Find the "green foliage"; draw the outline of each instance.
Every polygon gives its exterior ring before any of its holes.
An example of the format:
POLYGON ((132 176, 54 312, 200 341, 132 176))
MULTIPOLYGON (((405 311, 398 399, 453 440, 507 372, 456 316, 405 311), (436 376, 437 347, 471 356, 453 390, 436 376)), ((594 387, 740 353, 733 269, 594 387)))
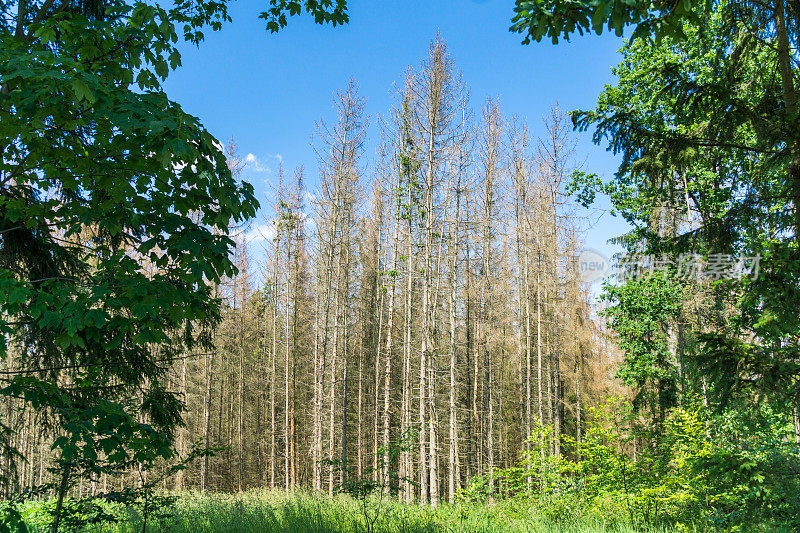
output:
MULTIPOLYGON (((1 395, 23 399, 28 407, 53 414, 59 431, 55 442, 57 483, 34 490, 53 489, 57 495, 52 530, 76 512, 83 521, 107 518, 92 502, 64 501, 65 494, 76 478, 112 474, 128 468, 150 469, 157 462, 173 460, 172 435, 181 422, 182 402, 163 386, 161 378, 175 356, 196 348, 212 348, 208 331, 220 318, 220 303, 213 295, 212 286, 235 273, 228 228, 253 216, 258 208, 251 185, 234 180, 219 142, 164 92, 162 81, 181 64, 180 43, 200 44, 206 30, 218 31, 229 19, 226 0, 177 0, 166 4, 137 0, 78 1, 33 1, 4 2, 0 26, 0 266, 0 353, 13 369, 4 374, 1 395)), ((303 7, 319 22, 346 23, 345 2, 307 1, 303 7)), ((115 496, 131 504, 137 500, 145 518, 168 502, 153 498, 147 482, 139 492, 115 496)), ((285 24, 284 10, 297 15, 301 3, 272 0, 270 11, 262 14, 272 31, 285 24)), ((0 435, 7 457, 11 454, 4 425, 0 435)))
MULTIPOLYGON (((595 143, 609 141, 609 148, 623 157, 615 178, 605 184, 592 175, 576 175, 571 189, 587 204, 599 193, 609 194, 613 206, 635 229, 617 240, 630 251, 663 256, 674 261, 682 254, 694 254, 706 260, 716 254, 731 254, 758 259, 758 269, 750 275, 700 283, 689 280, 681 283, 684 297, 705 299, 699 314, 671 320, 673 330, 679 321, 691 326, 684 361, 688 375, 707 381, 706 396, 720 408, 736 407, 737 402, 770 401, 790 413, 800 405, 800 321, 795 310, 800 299, 800 264, 797 260, 799 204, 792 205, 792 136, 786 133, 797 129, 796 117, 785 115, 786 95, 776 81, 778 59, 774 47, 765 45, 776 38, 765 22, 763 34, 742 22, 743 12, 755 20, 766 15, 745 3, 721 2, 704 9, 706 24, 701 28, 686 24, 685 39, 665 38, 657 46, 640 41, 625 44, 622 62, 613 70, 620 80, 600 95, 596 110, 573 113, 577 129, 595 128, 595 143), (671 225, 663 223, 664 214, 673 217, 671 225)), ((655 308, 661 293, 657 291, 652 296, 655 308)), ((641 298, 651 298, 645 290, 641 298)))
MULTIPOLYGON (((574 125, 582 131, 594 128, 594 141, 623 157, 614 179, 605 182, 592 173, 575 173, 569 190, 587 207, 600 193, 610 196, 613 212, 622 215, 634 230, 616 239, 627 251, 663 259, 664 271, 629 278, 619 285, 605 285, 605 298, 612 305, 605 311, 625 356, 617 375, 636 392, 633 407, 620 421, 599 415, 580 443, 565 439, 561 471, 577 487, 570 495, 588 515, 626 516, 635 523, 665 524, 672 528, 728 531, 796 529, 800 494, 797 437, 789 423, 800 405, 797 303, 800 299, 797 253, 800 212, 795 186, 797 170, 795 95, 778 81, 795 77, 793 64, 781 70, 780 38, 797 43, 797 27, 776 25, 783 3, 757 4, 737 1, 673 3, 518 0, 512 30, 525 34, 525 43, 607 28, 621 35, 626 27, 635 27, 632 38, 622 49, 623 59, 613 71, 619 81, 602 92, 596 110, 573 112, 574 125), (759 271, 719 280, 677 278, 675 265, 681 254, 693 254, 694 261, 707 261, 717 253, 759 258, 759 271)), ((522 469, 520 481, 533 474, 522 469)))
POLYGON ((682 304, 682 286, 665 272, 658 271, 626 281, 623 285, 605 284, 603 299, 614 304, 604 310, 604 314, 610 318, 610 324, 618 336, 619 347, 624 351, 625 357, 616 375, 636 391, 634 407, 648 406, 652 412, 662 418, 664 410, 674 406, 677 401, 678 370, 672 358, 668 336, 670 327, 680 315, 682 304))
POLYGON ((270 0, 270 8, 259 16, 267 22, 267 29, 271 32, 276 32, 287 25, 287 19, 286 15, 293 16, 299 15, 304 11, 313 16, 316 23, 320 24, 329 23, 334 26, 349 22, 349 16, 347 12, 347 0, 335 0, 335 6, 333 0, 270 0))
POLYGON ((790 476, 797 470, 796 429, 791 426, 800 405, 800 326, 796 309, 800 296, 800 264, 797 259, 800 212, 797 191, 797 117, 792 110, 794 95, 781 81, 795 76, 795 65, 782 70, 778 44, 783 37, 796 44, 798 28, 789 24, 781 36, 775 21, 783 4, 724 1, 695 6, 705 22, 700 26, 684 16, 679 33, 663 35, 656 43, 634 40, 624 45, 622 62, 614 69, 619 81, 602 92, 596 110, 573 112, 573 121, 579 130, 594 129, 594 140, 623 157, 614 179, 604 182, 590 174, 575 175, 572 190, 587 205, 600 193, 609 195, 614 210, 635 228, 617 240, 630 252, 654 255, 674 262, 684 253, 703 263, 722 253, 758 259, 758 269, 724 279, 676 278, 674 268, 666 269, 672 276, 638 278, 605 289, 614 306, 608 312, 626 355, 619 374, 635 391, 639 402, 649 390, 654 422, 639 419, 632 425, 640 436, 637 469, 647 473, 647 487, 639 492, 641 508, 684 525, 690 516, 700 517, 709 528, 796 527, 798 488, 790 476), (690 409, 698 400, 710 407, 696 416, 690 409))
MULTIPOLYGON (((511 501, 529 501, 537 515, 566 524, 585 519, 602 518, 612 522, 639 524, 643 527, 666 527, 672 530, 716 531, 765 530, 800 527, 800 484, 796 475, 800 468, 797 444, 786 442, 784 433, 775 430, 776 424, 761 423, 757 428, 734 416, 713 417, 702 406, 678 407, 669 410, 656 440, 650 431, 637 428, 631 407, 618 399, 592 411, 591 422, 580 442, 569 436, 562 436, 562 456, 549 454, 552 428, 538 428, 517 466, 497 472, 497 483, 514 495, 511 501)), ((465 502, 485 501, 485 480, 479 479, 461 494, 465 502)))
MULTIPOLYGON (((224 2, 176 2, 168 9, 142 2, 108 2, 95 13, 41 7, 29 20, 21 19, 15 32, 6 21, 0 31, 0 69, 3 73, 0 112, 0 144, 5 152, 0 170, 0 288, 8 296, 0 302, 0 327, 25 357, 19 362, 20 372, 11 376, 3 394, 20 395, 34 408, 57 409, 63 430, 76 431, 60 449, 68 462, 76 456, 77 442, 84 443, 88 460, 97 452, 89 435, 96 430, 114 432, 121 400, 140 390, 138 410, 167 438, 180 419, 180 402, 158 384, 164 369, 159 363, 208 340, 196 330, 217 320, 220 312, 209 285, 235 270, 227 255, 232 243, 226 236, 228 224, 253 216, 257 205, 249 185, 236 183, 214 138, 164 93, 159 82, 180 63, 177 43, 179 33, 187 42, 199 42, 204 27, 218 28, 227 17, 224 2), (73 385, 65 387, 56 380, 63 370, 72 374, 73 385), (70 409, 91 413, 77 424, 70 409), (104 429, 86 422, 104 422, 104 429)), ((118 433, 119 438, 138 438, 136 432, 118 433)))
POLYGON ((331 468, 337 473, 341 482, 335 487, 337 493, 345 494, 353 498, 358 503, 364 529, 368 533, 372 533, 385 510, 388 496, 396 497, 401 489, 401 484, 405 482, 416 485, 413 479, 400 476, 397 467, 402 452, 412 452, 420 430, 410 427, 389 441, 389 446, 378 448, 377 471, 373 465, 366 466, 359 475, 358 470, 351 465, 338 460, 325 459, 320 462, 331 468))
POLYGON ((28 529, 23 519, 21 514, 15 505, 10 502, 3 502, 3 504, 0 508, 0 533, 27 533, 28 529))
MULTIPOLYGON (((189 493, 180 494, 176 502, 174 519, 168 529, 149 528, 150 532, 168 531, 177 533, 364 533, 357 501, 344 495, 328 498, 297 492, 271 491, 256 490, 234 495, 189 493)), ((503 502, 493 506, 461 504, 450 505, 444 504, 435 509, 400 503, 389 499, 386 503, 385 518, 377 523, 375 533, 636 533, 666 533, 669 529, 638 527, 625 523, 614 523, 609 520, 576 520, 571 525, 547 520, 535 514, 535 509, 522 500, 503 502)), ((141 518, 136 512, 128 512, 125 521, 97 530, 111 533, 141 531, 141 518)), ((35 528, 36 512, 29 506, 23 514, 35 528)))
POLYGON ((186 329, 181 339, 190 348, 195 340, 190 324, 213 321, 219 313, 207 283, 234 272, 227 253, 232 243, 225 235, 229 224, 254 215, 257 205, 250 186, 235 183, 215 139, 161 91, 159 80, 180 63, 176 44, 179 30, 186 41, 197 42, 201 27, 217 28, 227 16, 223 4, 179 2, 170 10, 137 2, 129 4, 112 2, 98 20, 82 13, 58 12, 28 25, 23 39, 6 29, 0 34, 3 96, 0 108, 0 145, 5 147, 2 169, 0 283, 8 297, 2 302, 3 327, 38 355, 35 367, 51 373, 68 362, 77 367, 98 365, 97 379, 137 384, 160 373, 151 356, 152 346, 159 346, 158 355, 168 359, 180 348, 171 332, 186 329))
POLYGON ((635 25, 634 37, 654 37, 658 39, 668 36, 682 36, 682 22, 688 20, 696 23, 700 21, 699 13, 706 2, 687 0, 676 2, 633 0, 515 0, 515 14, 511 31, 526 35, 522 43, 527 44, 532 40, 539 42, 544 36, 549 36, 554 44, 562 37, 568 40, 571 35, 576 32, 580 34, 594 32, 599 35, 606 28, 615 32, 617 36, 622 36, 626 26, 635 25))
POLYGON ((145 522, 151 517, 161 521, 168 516, 173 499, 156 493, 157 488, 164 478, 172 475, 197 457, 214 454, 217 450, 196 445, 188 456, 181 458, 158 475, 144 476, 158 465, 176 458, 168 427, 160 431, 140 421, 139 408, 134 401, 118 403, 100 399, 88 400, 76 394, 80 386, 67 393, 59 387, 29 378, 16 380, 0 392, 6 395, 25 398, 34 409, 46 407, 55 411, 60 425, 60 436, 54 440, 51 448, 57 452, 55 464, 50 469, 55 481, 27 489, 25 496, 34 497, 53 492, 61 496, 46 509, 52 518, 51 522, 69 530, 81 530, 88 524, 101 524, 118 521, 120 517, 110 512, 101 502, 114 502, 139 510, 145 522), (124 488, 94 495, 83 499, 66 498, 65 494, 81 479, 99 480, 103 475, 114 476, 131 471, 139 471, 140 479, 136 488, 124 488))
POLYGON ((560 492, 564 464, 561 457, 550 453, 550 445, 554 436, 553 428, 549 426, 536 425, 532 430, 532 434, 528 441, 528 445, 518 465, 508 470, 504 470, 501 474, 503 488, 515 492, 530 490, 537 492, 542 495, 560 492))

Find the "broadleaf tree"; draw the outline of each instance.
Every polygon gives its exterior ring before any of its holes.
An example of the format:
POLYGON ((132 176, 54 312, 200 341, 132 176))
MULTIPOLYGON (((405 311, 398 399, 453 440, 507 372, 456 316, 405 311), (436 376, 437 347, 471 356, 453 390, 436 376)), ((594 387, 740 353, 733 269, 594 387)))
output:
MULTIPOLYGON (((136 457, 123 450, 147 440, 134 438, 137 430, 167 443, 181 420, 181 398, 165 389, 161 378, 175 356, 209 346, 208 327, 219 319, 219 303, 211 287, 235 273, 229 228, 255 215, 258 205, 251 186, 233 178, 221 145, 203 125, 167 95, 161 82, 181 64, 180 43, 199 45, 206 31, 219 30, 229 19, 226 0, 178 0, 174 2, 115 0, 13 0, 0 3, 0 321, 0 358, 5 359, 0 393, 52 413, 66 436, 53 444, 63 468, 58 492, 62 497, 77 470, 67 465, 96 460, 97 447, 91 444, 94 427, 114 431, 103 413, 121 416, 109 403, 119 406, 143 426, 119 436, 117 448, 104 449, 106 457, 136 457)), ((284 13, 309 13, 317 22, 346 23, 346 3, 272 1, 262 15, 271 32, 286 24, 284 13)), ((52 528, 58 529, 58 512, 52 528)))
MULTIPOLYGON (((597 192, 609 193, 612 205, 634 228, 619 240, 629 251, 670 267, 663 270, 680 275, 683 311, 672 315, 663 328, 671 366, 679 367, 684 400, 695 393, 722 412, 731 408, 734 416, 764 421, 772 411, 800 438, 800 333, 796 311, 800 287, 798 243, 800 236, 800 162, 798 158, 796 92, 798 31, 796 5, 777 2, 720 1, 687 6, 684 13, 671 4, 655 13, 653 5, 611 4, 628 14, 619 19, 605 11, 597 19, 613 28, 636 27, 615 70, 619 82, 603 90, 595 110, 572 113, 577 130, 594 129, 594 141, 621 155, 621 165, 613 178, 604 183, 595 175, 577 174, 573 188, 588 205, 597 192)), ((554 2, 572 22, 558 20, 540 4, 520 2, 513 30, 525 33, 529 42, 546 34, 570 38, 596 6, 587 2, 554 2)), ((609 291, 616 317, 631 323, 646 307, 659 306, 660 291, 640 291, 633 285, 609 291), (628 313, 624 297, 634 294, 637 311, 628 313)), ((628 345, 622 374, 658 370, 628 345)), ((629 332, 617 329, 623 340, 629 332)))

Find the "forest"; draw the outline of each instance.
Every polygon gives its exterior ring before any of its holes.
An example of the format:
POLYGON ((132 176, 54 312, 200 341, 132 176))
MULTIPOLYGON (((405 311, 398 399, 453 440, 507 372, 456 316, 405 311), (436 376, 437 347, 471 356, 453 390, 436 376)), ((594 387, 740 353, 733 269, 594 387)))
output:
MULTIPOLYGON (((610 32, 619 36, 619 60, 592 110, 570 110, 553 101, 544 117, 507 114, 498 95, 476 101, 444 33, 431 36, 425 55, 394 78, 390 107, 372 114, 355 77, 323 102, 307 102, 322 118, 308 126, 316 167, 277 165, 266 194, 258 195, 245 174, 253 154, 243 154, 236 138, 220 141, 166 93, 166 77, 181 66, 181 54, 232 22, 226 0, 0 0, 0 532, 69 531, 343 531, 628 532, 797 531, 800 527, 800 117, 798 106, 800 7, 784 0, 684 2, 521 0, 507 6, 512 36, 530 48, 610 32), (586 241, 595 208, 624 220, 629 230, 611 240, 622 252, 605 258, 586 241), (585 134, 616 157, 616 171, 608 176, 587 164, 578 137, 585 134), (593 274, 598 261, 611 268, 601 281, 593 274)), ((270 0, 259 17, 269 37, 303 17, 336 30, 352 21, 346 0, 270 0)))

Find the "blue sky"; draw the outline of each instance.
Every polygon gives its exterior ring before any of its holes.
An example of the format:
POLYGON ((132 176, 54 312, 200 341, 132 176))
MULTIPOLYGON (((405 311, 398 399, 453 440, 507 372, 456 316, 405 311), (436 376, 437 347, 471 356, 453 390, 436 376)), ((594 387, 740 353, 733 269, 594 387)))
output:
MULTIPOLYGON (((373 141, 366 155, 371 161, 379 131, 376 115, 387 113, 392 102, 392 88, 407 67, 418 65, 436 31, 441 32, 471 91, 472 106, 479 108, 488 95, 499 97, 504 114, 525 117, 533 134, 542 131, 541 118, 556 101, 566 110, 593 108, 602 87, 614 81, 610 68, 620 60, 618 50, 623 42, 612 35, 575 37, 572 42, 520 44, 522 36, 508 32, 514 0, 392 1, 350 0, 350 24, 338 28, 316 26, 308 17, 290 19, 289 25, 276 35, 268 33, 258 15, 267 2, 246 0, 230 4, 233 21, 217 33, 209 33, 200 48, 187 47, 183 54, 183 65, 166 83, 167 93, 190 113, 199 116, 209 131, 222 141, 234 137, 242 157, 252 153, 244 177, 253 184, 263 204, 280 158, 288 174, 298 165, 305 165, 307 184, 312 190, 316 182, 316 161, 309 142, 317 118, 332 119, 332 94, 354 76, 366 101, 366 112, 372 116, 370 134, 373 141)), ((609 177, 616 167, 616 160, 602 147, 593 147, 588 134, 578 134, 578 158, 584 169, 609 177)), ((604 241, 626 230, 623 220, 595 211, 585 244, 606 254, 612 250, 604 241)))

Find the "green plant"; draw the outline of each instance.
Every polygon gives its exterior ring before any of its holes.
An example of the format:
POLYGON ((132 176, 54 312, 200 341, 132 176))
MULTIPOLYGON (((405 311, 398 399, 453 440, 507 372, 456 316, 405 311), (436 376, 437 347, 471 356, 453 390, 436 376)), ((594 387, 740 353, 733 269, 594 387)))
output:
POLYGON ((3 502, 0 506, 0 533, 27 533, 28 529, 22 518, 21 514, 13 502, 3 502))
POLYGON ((387 498, 398 495, 402 482, 414 484, 413 480, 400 476, 396 466, 401 453, 412 451, 414 443, 418 437, 418 430, 414 428, 408 428, 389 441, 389 447, 379 447, 377 466, 368 466, 362 470, 360 477, 356 469, 340 460, 323 460, 322 463, 340 473, 340 477, 343 481, 336 487, 337 492, 348 495, 358 502, 364 530, 368 533, 373 533, 376 524, 385 511, 387 498))
MULTIPOLYGON (((175 358, 197 348, 212 349, 209 328, 220 319, 220 303, 212 287, 237 271, 229 255, 234 244, 228 235, 231 225, 253 217, 258 207, 251 185, 239 182, 231 173, 222 145, 193 117, 167 96, 162 83, 181 63, 180 43, 199 45, 206 31, 218 31, 229 19, 226 0, 179 0, 165 4, 140 0, 58 1, 3 1, 0 23, 0 295, 0 360, 4 360, 0 396, 23 400, 28 408, 52 415, 57 434, 52 531, 57 531, 67 510, 63 497, 76 478, 112 471, 120 465, 151 465, 151 459, 170 460, 172 434, 182 421, 180 397, 163 386, 164 373, 175 358)), ((272 0, 262 16, 272 32, 286 24, 286 16, 309 12, 317 22, 339 24, 347 21, 346 2, 272 0)), ((0 424, 0 447, 6 458, 14 457, 7 429, 0 424)), ((68 504, 99 518, 99 510, 68 504)), ((0 483, 14 475, 2 471, 0 483)))

